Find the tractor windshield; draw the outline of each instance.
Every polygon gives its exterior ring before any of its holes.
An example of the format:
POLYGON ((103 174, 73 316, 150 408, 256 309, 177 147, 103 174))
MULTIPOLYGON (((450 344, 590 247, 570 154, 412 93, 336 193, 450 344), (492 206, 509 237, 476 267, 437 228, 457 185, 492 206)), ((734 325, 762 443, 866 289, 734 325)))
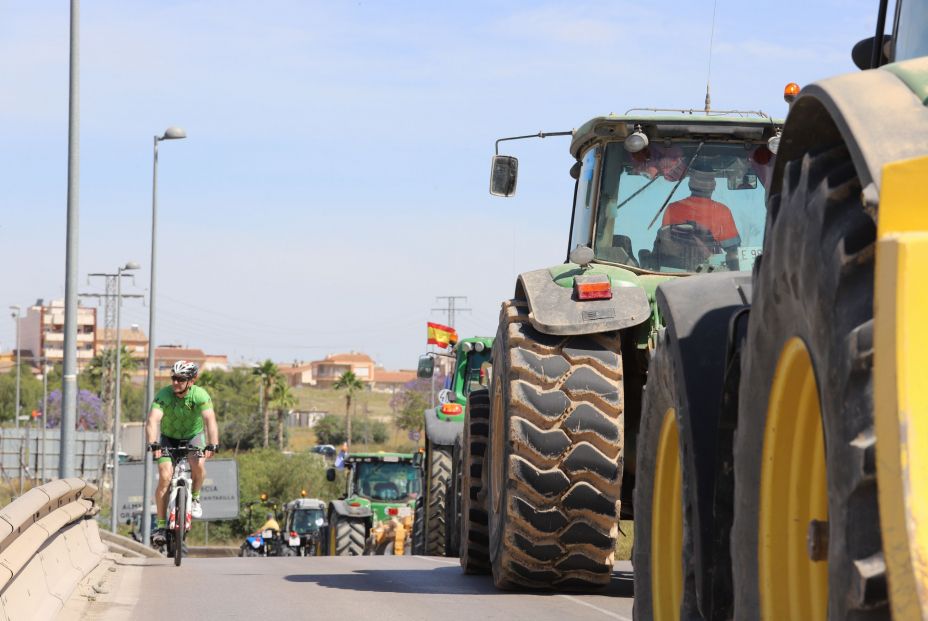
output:
POLYGON ((655 143, 637 153, 629 153, 619 141, 606 146, 599 186, 600 194, 593 244, 596 259, 661 272, 693 272, 723 270, 750 270, 762 247, 765 222, 765 188, 773 169, 773 155, 765 144, 711 142, 655 143))
POLYGON ((482 365, 490 360, 491 354, 490 349, 486 349, 480 352, 473 351, 468 353, 466 365, 463 371, 463 384, 461 387, 461 394, 466 397, 472 390, 479 389, 485 385, 481 380, 485 380, 482 376, 483 371, 482 365))
POLYGON ((303 534, 319 530, 319 524, 324 518, 323 509, 299 509, 294 512, 291 529, 299 534, 303 534))
POLYGON ((356 491, 362 496, 375 501, 395 502, 408 500, 417 497, 421 491, 418 468, 411 463, 395 462, 362 462, 355 465, 356 477, 356 491))

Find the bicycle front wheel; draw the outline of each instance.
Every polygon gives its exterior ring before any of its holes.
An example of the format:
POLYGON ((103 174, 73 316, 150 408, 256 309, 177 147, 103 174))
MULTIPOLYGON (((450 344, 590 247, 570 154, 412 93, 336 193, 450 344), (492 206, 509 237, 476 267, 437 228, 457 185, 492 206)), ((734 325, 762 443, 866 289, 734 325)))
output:
POLYGON ((180 566, 182 558, 183 545, 185 534, 187 506, 187 490, 183 487, 178 487, 175 507, 174 546, 174 562, 175 566, 180 566))

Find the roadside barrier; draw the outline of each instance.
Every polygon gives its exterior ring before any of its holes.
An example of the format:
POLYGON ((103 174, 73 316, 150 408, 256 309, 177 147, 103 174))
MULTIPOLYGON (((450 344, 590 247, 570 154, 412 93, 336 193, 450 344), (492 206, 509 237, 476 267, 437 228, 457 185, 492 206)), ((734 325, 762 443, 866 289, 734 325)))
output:
POLYGON ((99 511, 92 499, 98 488, 79 478, 70 478, 51 482, 28 491, 0 511, 0 620, 52 619, 62 608, 79 582, 99 564, 107 550, 101 539, 96 522, 90 518, 99 511))

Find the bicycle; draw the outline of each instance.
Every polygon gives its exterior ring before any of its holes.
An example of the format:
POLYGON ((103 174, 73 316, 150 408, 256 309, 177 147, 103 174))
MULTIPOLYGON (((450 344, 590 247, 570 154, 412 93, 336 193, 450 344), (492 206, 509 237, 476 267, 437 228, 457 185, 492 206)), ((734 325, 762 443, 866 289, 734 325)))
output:
POLYGON ((190 467, 188 461, 188 454, 193 451, 202 456, 202 450, 184 443, 174 448, 161 447, 162 451, 170 456, 173 468, 173 472, 169 490, 169 497, 167 509, 168 526, 166 547, 168 557, 173 556, 175 566, 180 566, 183 553, 185 535, 190 529, 192 518, 190 503, 190 493, 192 482, 190 467))

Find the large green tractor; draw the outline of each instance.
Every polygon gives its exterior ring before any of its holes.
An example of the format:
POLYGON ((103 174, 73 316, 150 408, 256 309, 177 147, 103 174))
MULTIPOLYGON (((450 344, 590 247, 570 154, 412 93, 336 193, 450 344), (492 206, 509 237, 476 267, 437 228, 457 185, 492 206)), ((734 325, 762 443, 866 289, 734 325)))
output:
MULTIPOLYGON (((502 588, 525 586, 575 589, 607 584, 611 577, 619 518, 636 515, 632 494, 639 466, 636 444, 650 359, 664 322, 656 294, 659 284, 695 274, 732 275, 750 270, 762 247, 765 217, 765 187, 771 176, 781 123, 761 113, 634 110, 622 115, 593 118, 571 134, 575 196, 566 263, 519 275, 513 298, 503 303, 492 358, 493 375, 489 393, 471 395, 479 401, 464 458, 470 475, 461 528, 467 538, 461 557, 466 571, 492 570, 495 583, 502 588)), ((515 191, 517 164, 513 157, 495 156, 490 191, 507 197, 515 191)))
MULTIPOLYGON (((423 516, 416 516, 417 504, 421 505, 422 481, 421 453, 412 454, 390 453, 357 453, 346 456, 343 466, 348 470, 346 494, 341 498, 330 502, 327 509, 329 529, 327 552, 331 556, 357 556, 367 554, 411 554, 413 550, 415 525, 423 516)), ((335 481, 336 469, 329 468, 326 473, 328 481, 335 481)))
POLYGON ((766 228, 762 255, 750 275, 708 275, 660 285, 655 299, 664 324, 652 355, 639 434, 636 492, 635 590, 637 619, 781 619, 928 620, 928 393, 923 356, 928 349, 925 274, 928 269, 928 1, 897 0, 892 34, 884 36, 888 1, 879 2, 875 37, 859 42, 851 55, 863 71, 815 82, 799 91, 786 120, 767 194, 766 228))
MULTIPOLYGON (((488 337, 473 337, 460 340, 453 348, 453 366, 449 387, 441 390, 438 396, 439 406, 425 410, 426 451, 425 554, 457 557, 460 543, 461 483, 461 447, 468 396, 472 390, 485 387, 489 381, 488 371, 493 339, 488 337)), ((419 377, 431 377, 434 370, 434 362, 423 356, 418 373, 419 377)))

